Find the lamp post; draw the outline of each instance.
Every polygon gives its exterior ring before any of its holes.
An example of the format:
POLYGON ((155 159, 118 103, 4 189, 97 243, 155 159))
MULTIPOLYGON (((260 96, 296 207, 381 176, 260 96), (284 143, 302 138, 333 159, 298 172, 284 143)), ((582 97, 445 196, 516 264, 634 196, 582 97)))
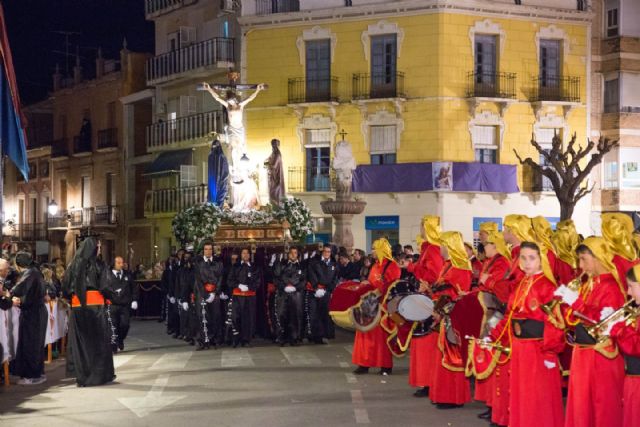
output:
POLYGON ((58 204, 54 201, 56 200, 51 200, 51 201, 48 206, 48 212, 50 216, 55 216, 58 212, 58 208, 59 210, 58 204))

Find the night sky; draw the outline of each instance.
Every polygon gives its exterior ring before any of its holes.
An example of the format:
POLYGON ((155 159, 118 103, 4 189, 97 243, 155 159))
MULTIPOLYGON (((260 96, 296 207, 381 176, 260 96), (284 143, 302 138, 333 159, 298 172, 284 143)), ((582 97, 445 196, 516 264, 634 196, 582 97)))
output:
MULTIPOLYGON (((124 36, 130 50, 152 52, 154 46, 153 23, 145 21, 144 12, 144 0, 2 0, 21 98, 25 105, 45 98, 52 85, 52 74, 58 62, 64 74, 65 68, 65 36, 54 31, 70 31, 82 34, 69 36, 70 52, 74 54, 78 46, 85 77, 95 74, 95 58, 98 46, 102 48, 104 58, 118 58, 124 36)), ((69 58, 69 69, 71 73, 76 56, 69 58)))

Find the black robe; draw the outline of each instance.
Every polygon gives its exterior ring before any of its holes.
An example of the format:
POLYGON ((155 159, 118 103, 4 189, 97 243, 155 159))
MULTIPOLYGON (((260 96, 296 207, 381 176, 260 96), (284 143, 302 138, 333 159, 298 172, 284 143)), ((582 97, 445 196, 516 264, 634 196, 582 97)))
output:
POLYGON ((86 291, 98 290, 107 298, 111 298, 115 295, 108 289, 101 289, 99 279, 103 267, 96 258, 96 239, 89 237, 82 242, 70 266, 66 271, 63 281, 63 294, 69 298, 75 294, 81 302, 81 306, 73 307, 69 320, 69 349, 67 359, 67 375, 75 378, 78 386, 86 386, 99 385, 112 381, 115 377, 111 344, 111 335, 108 328, 107 305, 86 305, 86 291))
POLYGON ((228 190, 229 166, 221 146, 219 142, 215 141, 212 145, 211 151, 208 157, 208 202, 212 203, 220 207, 223 207, 228 190))
POLYGON ((46 286, 42 275, 38 269, 33 266, 25 270, 12 291, 14 296, 20 298, 20 309, 19 332, 15 366, 17 375, 23 378, 40 378, 44 373, 44 359, 45 353, 44 349, 48 316, 44 301, 46 286))

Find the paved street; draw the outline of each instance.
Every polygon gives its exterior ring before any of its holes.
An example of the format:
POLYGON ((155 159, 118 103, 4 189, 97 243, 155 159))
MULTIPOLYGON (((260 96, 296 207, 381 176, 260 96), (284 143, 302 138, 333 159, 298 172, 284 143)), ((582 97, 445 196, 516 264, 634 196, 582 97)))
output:
POLYGON ((58 361, 47 367, 48 382, 40 386, 0 388, 0 425, 4 426, 172 426, 179 425, 200 426, 345 426, 359 424, 377 426, 488 426, 475 417, 483 408, 477 402, 457 410, 439 411, 425 399, 417 399, 411 396, 412 391, 407 384, 407 359, 399 361, 392 376, 386 378, 376 374, 355 377, 351 372, 350 355, 352 335, 342 332, 332 344, 325 346, 278 347, 257 341, 251 349, 230 348, 197 352, 191 347, 168 337, 158 322, 133 322, 127 350, 115 356, 117 382, 106 386, 90 388, 77 388, 72 380, 64 379, 64 362, 58 361))

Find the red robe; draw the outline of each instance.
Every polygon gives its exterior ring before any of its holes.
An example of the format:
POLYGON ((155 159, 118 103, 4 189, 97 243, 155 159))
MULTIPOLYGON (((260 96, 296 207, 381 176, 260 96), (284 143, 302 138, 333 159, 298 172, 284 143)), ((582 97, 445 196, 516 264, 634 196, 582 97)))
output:
MULTIPOLYGON (((573 352, 569 385, 569 393, 567 401, 565 427, 583 427, 622 426, 622 406, 624 375, 624 363, 621 354, 611 359, 597 352, 592 346, 580 346, 576 345, 573 352)), ((592 289, 584 292, 570 308, 594 320, 600 320, 600 314, 603 308, 608 307, 616 309, 624 304, 625 299, 616 280, 611 273, 607 273, 593 278, 592 289)), ((576 324, 579 320, 570 313, 566 318, 572 324, 576 324)))
POLYGON ((556 264, 555 275, 558 285, 565 285, 569 283, 577 277, 578 273, 571 265, 559 258, 556 258, 556 264))
MULTIPOLYGON (((623 427, 640 427, 640 376, 636 375, 626 375, 624 380, 623 395, 623 427)), ((635 324, 626 326, 624 322, 616 324, 611 331, 611 336, 616 342, 620 350, 624 355, 636 357, 640 357, 640 329, 638 328, 640 322, 636 321, 635 324)))
POLYGON ((517 286, 525 275, 519 265, 520 246, 517 246, 511 249, 511 262, 508 275, 501 280, 498 280, 493 286, 494 292, 499 299, 504 303, 508 302, 509 296, 517 286))
MULTIPOLYGON (((393 364, 392 355, 387 344, 387 339, 388 335, 379 324, 375 328, 365 333, 356 330, 352 359, 352 363, 359 366, 368 367, 392 368, 393 364)), ((372 267, 368 278, 369 282, 379 290, 383 298, 386 294, 389 286, 395 281, 399 279, 401 274, 401 270, 396 261, 384 260, 382 264, 376 262, 372 267), (388 267, 384 270, 388 263, 391 263, 388 267), (384 272, 384 278, 382 275, 383 270, 384 272)))
MULTIPOLYGON (((445 354, 441 345, 446 340, 444 327, 441 327, 438 338, 439 342, 438 347, 435 352, 436 356, 433 383, 430 389, 429 397, 434 403, 453 404, 461 405, 471 400, 470 391, 470 383, 464 372, 464 366, 452 370, 442 365, 446 360, 445 354)), ((448 295, 455 299, 459 297, 462 292, 469 292, 471 286, 472 270, 465 270, 452 267, 448 267, 451 262, 447 262, 444 267, 439 282, 444 283, 451 284, 452 287, 434 294, 434 300, 439 298, 444 295, 448 295)))
POLYGON ((479 279, 484 267, 484 263, 479 260, 474 256, 470 259, 470 260, 472 268, 472 277, 473 283, 477 283, 479 279))
MULTIPOLYGON (((510 264, 507 258, 499 254, 497 254, 490 259, 485 260, 482 273, 485 273, 489 275, 483 283, 479 283, 479 290, 495 294, 494 287, 497 282, 504 279, 505 276, 509 270, 510 264)), ((475 385, 474 398, 476 400, 485 402, 487 406, 492 406, 493 388, 492 384, 493 374, 484 380, 480 380, 476 379, 475 385)))
POLYGON ((431 284, 437 280, 444 264, 444 260, 440 251, 440 246, 425 242, 422 243, 420 257, 416 263, 412 263, 407 266, 407 271, 413 274, 417 279, 426 281, 431 284))
POLYGON ((563 406, 561 386, 561 372, 557 355, 563 350, 565 344, 564 331, 548 321, 548 317, 540 307, 553 299, 556 286, 542 273, 524 278, 514 293, 510 296, 506 318, 490 334, 496 339, 508 333, 511 350, 509 393, 509 416, 508 425, 514 427, 563 426, 563 406), (509 320, 532 320, 545 323, 542 338, 518 338, 521 333, 509 320), (549 370, 544 364, 545 361, 555 363, 556 367, 549 370))
POLYGON ((628 286, 626 278, 626 274, 628 270, 639 262, 640 260, 634 260, 630 261, 623 257, 619 255, 614 255, 612 261, 616 268, 620 281, 623 286, 625 291, 627 290, 628 286))

